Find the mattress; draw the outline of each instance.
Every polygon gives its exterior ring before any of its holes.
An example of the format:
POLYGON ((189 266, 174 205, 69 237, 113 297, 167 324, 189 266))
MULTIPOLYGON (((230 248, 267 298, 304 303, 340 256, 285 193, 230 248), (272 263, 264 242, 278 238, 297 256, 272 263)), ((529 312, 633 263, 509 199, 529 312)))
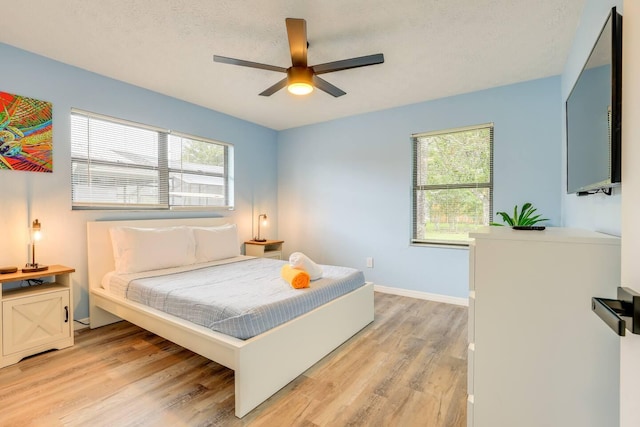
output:
POLYGON ((346 267, 322 265, 323 277, 311 282, 309 288, 293 289, 279 274, 286 261, 263 258, 236 257, 214 265, 198 265, 130 275, 109 274, 103 281, 103 287, 112 293, 219 332, 241 339, 251 338, 316 308, 363 285, 365 281, 362 271, 346 267))

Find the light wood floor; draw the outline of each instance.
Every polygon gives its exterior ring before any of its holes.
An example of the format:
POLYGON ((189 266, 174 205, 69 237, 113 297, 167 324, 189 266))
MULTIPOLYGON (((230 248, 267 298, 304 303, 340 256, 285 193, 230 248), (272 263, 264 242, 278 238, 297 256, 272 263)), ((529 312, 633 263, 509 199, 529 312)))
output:
POLYGON ((392 295, 376 293, 374 322, 242 419, 234 417, 234 376, 232 371, 126 322, 122 322, 94 330, 85 329, 76 333, 76 343, 72 348, 40 354, 0 370, 0 426, 7 426, 285 426, 396 426, 461 427, 466 424, 466 348, 467 308, 392 295))

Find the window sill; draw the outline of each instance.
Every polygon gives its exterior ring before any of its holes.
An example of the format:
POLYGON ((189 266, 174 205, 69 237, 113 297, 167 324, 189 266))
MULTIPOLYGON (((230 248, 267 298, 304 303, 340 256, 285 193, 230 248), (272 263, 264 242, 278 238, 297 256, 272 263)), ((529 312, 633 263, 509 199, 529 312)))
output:
POLYGON ((99 211, 130 212, 207 212, 230 211, 234 210, 234 206, 222 206, 200 207, 173 207, 169 208, 161 207, 156 208, 152 207, 145 208, 132 206, 130 207, 102 206, 90 206, 76 205, 72 207, 72 211, 99 211))
POLYGON ((469 244, 468 242, 455 243, 447 242, 411 242, 409 246, 418 247, 424 247, 444 249, 453 249, 468 250, 469 244))

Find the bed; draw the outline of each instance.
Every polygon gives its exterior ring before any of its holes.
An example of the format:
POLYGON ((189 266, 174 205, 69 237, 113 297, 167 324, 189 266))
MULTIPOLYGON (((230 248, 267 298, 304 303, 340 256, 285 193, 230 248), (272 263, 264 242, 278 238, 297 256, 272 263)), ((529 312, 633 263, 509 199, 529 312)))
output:
POLYGON ((101 221, 87 223, 90 326, 96 328, 124 319, 233 370, 235 374, 235 415, 241 418, 367 325, 374 320, 373 285, 369 283, 274 328, 247 339, 242 339, 221 333, 108 292, 102 286, 103 277, 116 268, 110 234, 111 227, 129 227, 152 228, 180 226, 205 227, 218 226, 230 222, 224 218, 191 218, 164 220, 101 221))

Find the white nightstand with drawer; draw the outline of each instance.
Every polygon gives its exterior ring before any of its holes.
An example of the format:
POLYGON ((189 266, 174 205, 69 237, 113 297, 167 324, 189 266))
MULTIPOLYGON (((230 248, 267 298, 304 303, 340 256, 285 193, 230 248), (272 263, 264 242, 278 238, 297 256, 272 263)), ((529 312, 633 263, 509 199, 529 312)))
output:
POLYGON ((11 365, 28 356, 52 349, 60 349, 74 345, 73 324, 73 308, 70 275, 75 269, 60 265, 51 265, 44 271, 24 273, 18 272, 0 275, 0 288, 4 283, 17 282, 35 282, 35 285, 13 289, 2 289, 0 293, 0 367, 11 365), (51 277, 52 281, 39 284, 40 280, 51 277))
POLYGON ((253 240, 248 240, 250 241, 245 241, 245 255, 249 256, 262 257, 277 259, 282 259, 282 246, 285 241, 279 240, 268 240, 261 242, 253 240))

